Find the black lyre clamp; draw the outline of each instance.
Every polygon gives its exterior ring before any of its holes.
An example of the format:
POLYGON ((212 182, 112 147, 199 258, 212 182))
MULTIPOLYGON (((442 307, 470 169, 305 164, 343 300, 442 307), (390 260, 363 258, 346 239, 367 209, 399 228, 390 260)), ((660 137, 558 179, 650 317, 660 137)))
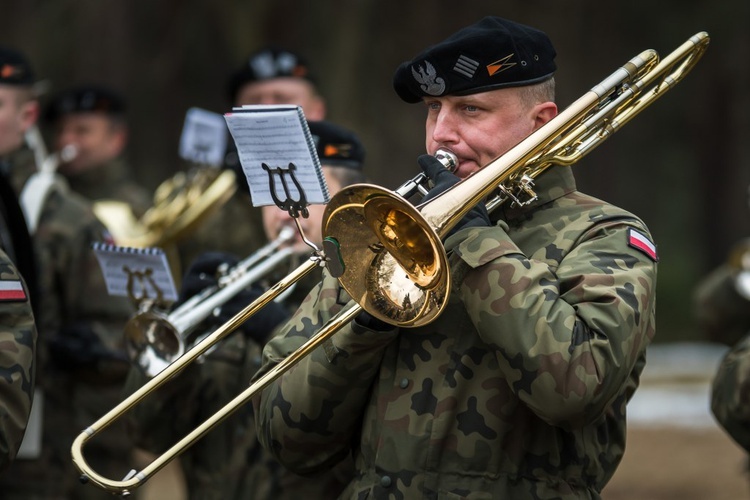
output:
POLYGON ((309 214, 307 207, 308 205, 305 193, 301 185, 294 174, 296 167, 291 161, 287 168, 278 167, 274 168, 262 162, 262 168, 268 173, 270 190, 271 195, 275 203, 279 208, 288 212, 290 216, 296 220, 300 213, 303 218, 307 218, 309 214), (286 199, 282 201, 277 195, 276 190, 276 176, 280 180, 286 199), (297 200, 293 199, 286 178, 288 175, 297 190, 299 198, 297 200))
POLYGON ((313 249, 314 253, 311 258, 317 261, 320 266, 325 266, 327 261, 325 252, 314 243, 307 238, 299 221, 299 215, 306 219, 309 215, 307 198, 304 191, 294 172, 298 169, 291 161, 286 169, 280 167, 274 168, 262 163, 262 168, 268 173, 271 196, 277 207, 288 212, 293 219, 304 242, 313 249), (275 177, 278 177, 284 192, 286 199, 282 201, 277 195, 275 177), (298 193, 298 199, 293 199, 287 180, 287 176, 290 178, 298 193))
POLYGON ((147 267, 144 271, 132 270, 127 266, 123 266, 123 270, 127 276, 127 283, 126 287, 129 299, 141 310, 149 309, 155 305, 163 303, 164 299, 164 294, 153 278, 153 269, 147 267))

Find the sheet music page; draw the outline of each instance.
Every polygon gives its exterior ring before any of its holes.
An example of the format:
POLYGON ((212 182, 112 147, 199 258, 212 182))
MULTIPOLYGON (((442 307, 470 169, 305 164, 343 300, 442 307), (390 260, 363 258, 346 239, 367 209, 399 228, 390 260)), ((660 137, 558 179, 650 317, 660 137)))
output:
POLYGON ((163 301, 172 302, 177 300, 177 292, 171 273, 167 258, 163 250, 158 248, 140 248, 124 247, 100 243, 94 243, 92 247, 98 260, 110 295, 129 297, 136 299, 155 299, 161 292, 163 301))
MULTIPOLYGON (((237 148, 240 162, 250 187, 252 202, 255 207, 275 204, 271 192, 269 173, 263 169, 263 163, 273 169, 288 169, 290 163, 295 166, 294 175, 305 194, 308 204, 326 204, 329 200, 328 189, 323 176, 317 152, 300 106, 269 105, 251 105, 233 109, 231 113, 224 114, 226 121, 237 148)), ((288 196, 284 191, 280 176, 276 175, 274 181, 274 188, 277 197, 283 201, 288 197, 294 200, 299 200, 299 191, 287 173, 284 177, 289 192, 288 196)))
POLYGON ((179 146, 179 154, 181 158, 197 163, 219 167, 223 162, 228 137, 226 123, 221 114, 215 113, 199 108, 194 107, 187 111, 179 146))

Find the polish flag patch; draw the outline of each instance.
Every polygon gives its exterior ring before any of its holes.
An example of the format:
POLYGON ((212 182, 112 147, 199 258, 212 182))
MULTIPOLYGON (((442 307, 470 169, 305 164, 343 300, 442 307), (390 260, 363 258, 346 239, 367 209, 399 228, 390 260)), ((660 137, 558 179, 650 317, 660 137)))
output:
POLYGON ((655 244, 644 234, 632 228, 629 228, 628 233, 628 244, 632 247, 638 249, 652 259, 653 261, 658 262, 658 257, 655 244))
POLYGON ((20 280, 2 280, 0 283, 0 301, 22 301, 27 299, 26 293, 20 280))

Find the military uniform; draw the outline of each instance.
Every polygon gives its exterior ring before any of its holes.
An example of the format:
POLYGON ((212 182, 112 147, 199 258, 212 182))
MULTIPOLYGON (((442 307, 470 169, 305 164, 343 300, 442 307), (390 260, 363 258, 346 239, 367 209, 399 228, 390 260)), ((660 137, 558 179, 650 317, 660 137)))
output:
MULTIPOLYGON (((241 393, 260 366, 262 347, 274 333, 276 325, 288 318, 310 291, 321 279, 321 269, 315 269, 282 295, 281 306, 278 301, 271 302, 205 355, 201 363, 189 367, 155 395, 138 405, 129 416, 133 436, 138 445, 155 453, 161 453, 241 393)), ((261 446, 256 437, 252 406, 248 403, 211 431, 180 456, 190 498, 194 500, 212 499, 293 500, 300 498, 327 499, 336 497, 352 477, 353 469, 351 460, 342 460, 338 465, 309 478, 291 472, 278 463, 272 454, 261 446)), ((338 184, 354 182, 360 174, 365 151, 358 139, 347 131, 327 122, 310 122, 311 132, 316 141, 321 162, 338 184)), ((211 316, 198 327, 205 331, 212 332, 310 257, 310 250, 268 272, 264 278, 222 305, 218 317, 211 316)), ((189 297, 209 286, 216 285, 215 277, 217 265, 223 261, 224 252, 202 257, 188 270, 180 297, 189 297)), ((135 368, 130 373, 126 388, 129 393, 146 383, 146 377, 135 368)), ((234 262, 224 261, 234 267, 234 262)))
MULTIPOLYGON (((434 322, 420 328, 372 330, 353 321, 254 399, 259 440, 287 466, 299 473, 314 474, 353 452, 356 474, 340 498, 597 498, 623 456, 625 441, 625 407, 636 388, 645 362, 645 351, 655 332, 656 255, 636 246, 650 235, 642 222, 629 213, 576 191, 572 172, 565 168, 554 168, 537 179, 538 201, 530 206, 495 212, 494 227, 461 229, 445 241, 454 285, 447 308, 434 322)), ((311 293, 280 335, 266 345, 261 376, 306 340, 350 300, 330 275, 311 293)))
POLYGON ((123 158, 115 158, 96 168, 74 175, 65 175, 66 180, 73 191, 94 202, 104 200, 122 201, 128 204, 132 209, 135 216, 140 217, 152 206, 153 202, 151 194, 132 179, 131 168, 123 158))
POLYGON ((15 458, 21 443, 30 414, 35 380, 35 359, 37 332, 27 288, 7 254, 0 249, 0 471, 4 471, 15 458))
MULTIPOLYGON (((16 460, 0 479, 0 488, 3 498, 41 499, 60 498, 109 498, 108 494, 89 486, 83 487, 77 481, 78 474, 71 461, 70 450, 73 440, 82 430, 119 402, 120 391, 129 365, 122 346, 122 327, 134 310, 128 299, 110 296, 91 246, 93 242, 110 240, 107 231, 96 218, 86 200, 59 185, 51 190, 44 203, 33 241, 39 264, 39 313, 36 319, 40 335, 38 358, 37 386, 43 410, 42 447, 39 455, 16 460)), ((124 477, 130 463, 128 454, 133 445, 127 441, 122 423, 111 432, 92 441, 86 450, 86 456, 99 472, 124 477)), ((3 159, 16 192, 20 191, 35 168, 32 151, 23 148, 3 159)))

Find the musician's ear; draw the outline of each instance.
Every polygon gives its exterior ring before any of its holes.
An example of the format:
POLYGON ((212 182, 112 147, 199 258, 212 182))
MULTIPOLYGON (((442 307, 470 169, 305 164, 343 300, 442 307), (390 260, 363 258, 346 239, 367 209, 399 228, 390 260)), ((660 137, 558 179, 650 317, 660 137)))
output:
POLYGON ((532 114, 535 124, 534 131, 554 118, 558 113, 557 105, 554 102, 548 101, 547 102, 543 102, 536 105, 532 108, 532 114))
POLYGON ((19 114, 22 132, 25 132, 38 122, 40 112, 39 102, 35 100, 30 100, 21 104, 19 114))

